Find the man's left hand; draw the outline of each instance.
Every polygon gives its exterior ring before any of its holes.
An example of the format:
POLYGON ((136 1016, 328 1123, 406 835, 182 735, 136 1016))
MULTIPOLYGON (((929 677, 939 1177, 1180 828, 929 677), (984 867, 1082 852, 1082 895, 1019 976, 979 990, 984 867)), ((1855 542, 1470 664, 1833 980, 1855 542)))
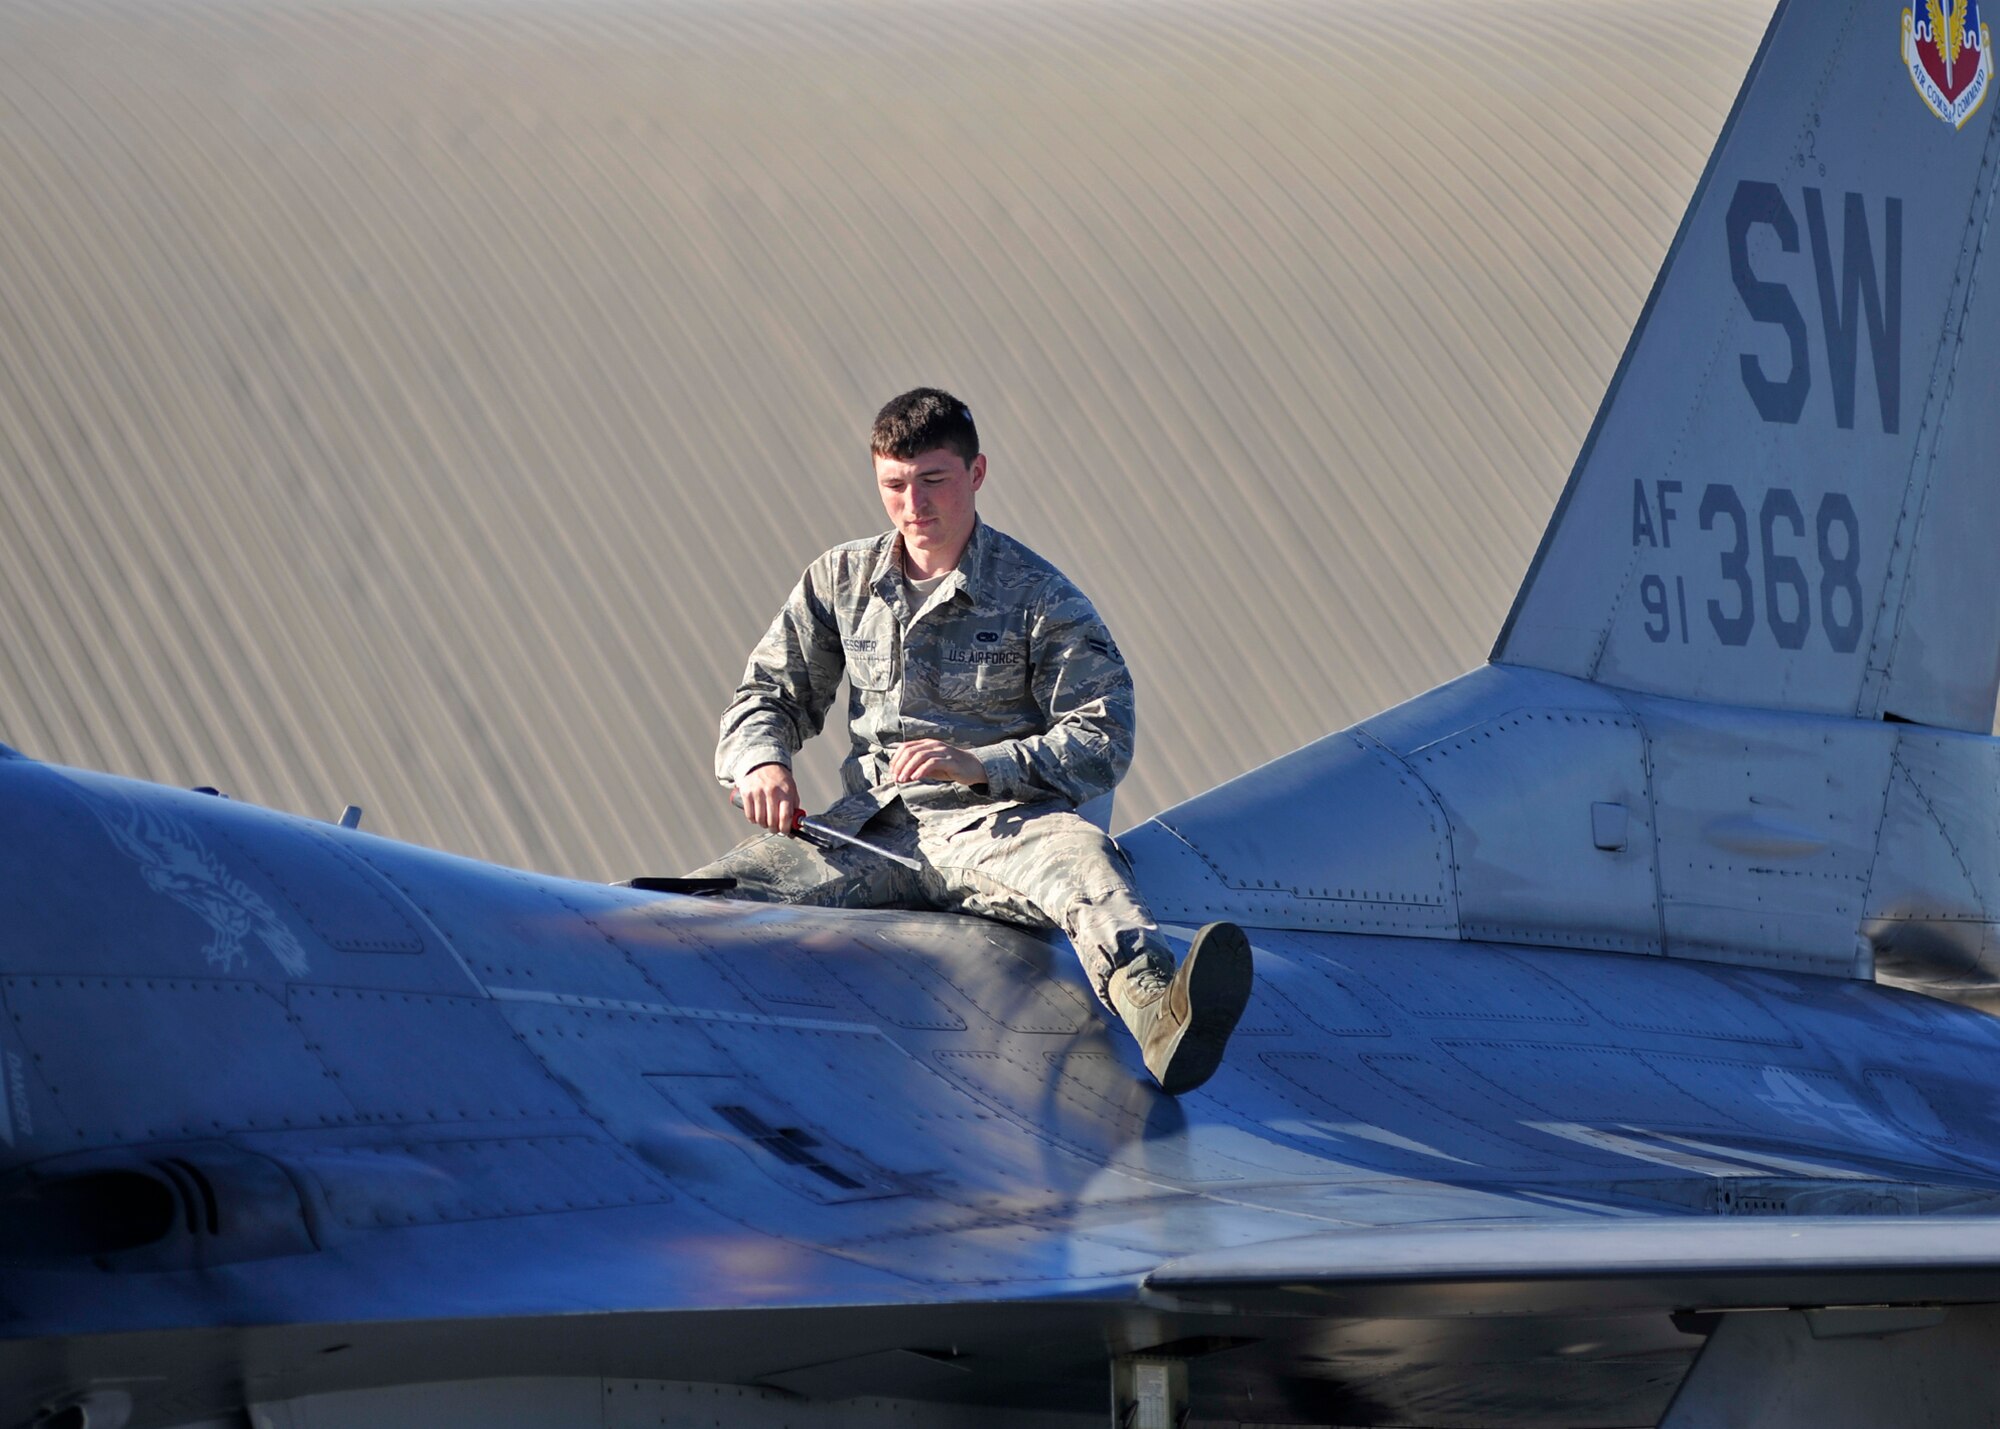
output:
POLYGON ((900 745, 892 756, 889 769, 890 778, 898 784, 925 781, 954 782, 974 787, 986 783, 986 774, 979 760, 968 751, 934 739, 920 739, 900 745))

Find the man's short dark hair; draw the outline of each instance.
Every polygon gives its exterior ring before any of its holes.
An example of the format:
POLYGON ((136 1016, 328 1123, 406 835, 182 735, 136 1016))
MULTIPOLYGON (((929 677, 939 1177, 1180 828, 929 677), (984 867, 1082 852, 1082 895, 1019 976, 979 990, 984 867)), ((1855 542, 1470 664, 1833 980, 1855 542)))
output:
POLYGON ((934 388, 918 388, 901 394, 885 404, 875 418, 871 434, 871 453, 908 462, 927 450, 948 449, 969 465, 980 452, 977 430, 968 406, 950 393, 934 388))

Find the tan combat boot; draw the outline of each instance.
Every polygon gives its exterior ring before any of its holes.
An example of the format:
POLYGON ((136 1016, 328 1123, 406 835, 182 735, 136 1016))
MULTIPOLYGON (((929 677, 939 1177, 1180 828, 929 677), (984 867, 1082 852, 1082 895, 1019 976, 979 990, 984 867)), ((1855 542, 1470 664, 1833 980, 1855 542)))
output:
POLYGON ((1219 1066, 1227 1042, 1247 1002, 1253 979, 1251 950, 1247 938, 1234 923, 1217 922, 1199 929, 1178 971, 1147 959, 1136 959, 1114 974, 1108 988, 1110 1002, 1137 1040, 1147 1067, 1165 1092, 1176 1096, 1201 1086, 1219 1066))

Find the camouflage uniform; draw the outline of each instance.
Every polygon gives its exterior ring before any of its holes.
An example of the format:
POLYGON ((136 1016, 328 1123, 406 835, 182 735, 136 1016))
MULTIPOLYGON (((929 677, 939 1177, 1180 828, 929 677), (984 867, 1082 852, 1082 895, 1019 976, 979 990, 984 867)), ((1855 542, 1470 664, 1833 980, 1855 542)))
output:
POLYGON ((736 878, 740 897, 831 906, 906 906, 965 911, 1067 932, 1102 995, 1112 972, 1142 952, 1172 961, 1113 841, 1074 809, 1112 788, 1128 768, 1134 743, 1134 690, 1122 657, 1090 602, 1058 570, 1013 539, 980 521, 955 569, 915 613, 907 607, 900 536, 892 532, 836 547, 812 562, 756 650, 722 719, 715 774, 726 787, 764 763, 790 764, 792 754, 821 729, 843 672, 849 679, 850 752, 841 769, 845 795, 820 817, 920 860, 921 875, 855 849, 823 850, 780 835, 754 838, 695 875, 736 878), (887 770, 897 745, 929 737, 969 750, 985 768, 986 784, 976 789, 950 782, 891 783, 887 770))

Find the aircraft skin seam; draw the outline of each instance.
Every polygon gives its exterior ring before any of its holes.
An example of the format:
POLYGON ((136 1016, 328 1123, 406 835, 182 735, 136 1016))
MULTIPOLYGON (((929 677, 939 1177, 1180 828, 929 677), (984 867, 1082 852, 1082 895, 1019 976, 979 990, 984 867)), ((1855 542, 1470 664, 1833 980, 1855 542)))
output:
MULTIPOLYGON (((1891 759, 1889 779, 1885 783, 1883 798, 1883 818, 1886 822, 1887 807, 1894 787, 1894 777, 1899 771, 1952 855, 1953 860, 1976 898, 1979 891, 1979 884, 1952 835, 1948 821, 1940 815, 1934 802, 1914 773, 1901 757, 1901 741, 1899 737, 1897 753, 1891 759)), ((1874 862, 1871 862, 1869 887, 1864 894, 1864 900, 1873 893, 1874 862)), ((1988 921, 1985 917, 1974 919, 1961 915, 1957 921, 1988 921)), ((1878 825, 1876 855, 1879 861, 1881 833, 1878 825)), ((1934 920, 1942 915, 1928 912, 1929 919, 1934 920)))
POLYGON ((1663 958, 1671 956, 1667 929, 1665 890, 1662 878, 1665 851, 1661 848, 1652 733, 1638 707, 1621 690, 1604 686, 1610 696, 1630 717, 1641 741, 1641 762, 1644 773, 1644 790, 1653 847, 1652 867, 1653 903, 1658 955, 1663 958))
POLYGON ((1938 445, 1956 383, 1956 373, 1996 194, 1995 161, 2000 152, 2000 126, 1990 124, 1979 173, 1966 219, 1953 295, 1946 308, 1947 338, 1934 356, 1919 432, 1891 545, 1892 570, 1882 587, 1856 707, 1857 717, 1876 719, 1887 713, 1908 610, 1908 596, 1919 559, 1919 550, 1938 457, 1938 445))
MULTIPOLYGON (((1388 766, 1401 784, 1413 779, 1430 809, 1435 831, 1439 831, 1443 845, 1437 868, 1439 893, 1436 905, 1426 895, 1407 898, 1365 896, 1330 898, 1313 889, 1279 884, 1251 888, 1220 867, 1189 835, 1160 816, 1151 820, 1195 856, 1227 892, 1238 900, 1243 909, 1326 926, 1348 926, 1350 919, 1308 911, 1311 904, 1333 902, 1396 909, 1436 907, 1450 916, 1451 936, 1460 938, 1455 879, 1449 877, 1449 820, 1435 791, 1410 769, 1408 762, 1359 726, 1339 732, 1337 737, 1350 739, 1356 748, 1388 766)), ((1382 925, 1399 932, 1405 925, 1391 921, 1382 925)), ((1376 920, 1360 919, 1362 927, 1377 927, 1376 920)), ((1161 906, 1180 906, 1164 899, 1161 906)), ((1290 926, 1282 921, 1274 926, 1290 926)))
POLYGON ((1439 795, 1406 759, 1364 728, 1354 730, 1358 740, 1375 752, 1379 758, 1392 762, 1424 795, 1430 804, 1439 834, 1439 853, 1441 882, 1448 891, 1449 902, 1448 911, 1455 938, 1462 940, 1465 935, 1457 877, 1458 869, 1450 817, 1439 795))
POLYGON ((386 866, 357 849, 353 852, 355 859, 380 877, 403 896, 406 905, 420 922, 419 934, 428 931, 446 951, 480 997, 491 999, 492 993, 451 938, 447 937, 413 891, 386 866))
MULTIPOLYGON (((1642 559, 1641 549, 1635 545, 1627 553, 1624 574, 1613 597, 1608 601, 1590 658, 1583 672, 1583 677, 1593 682, 1597 680, 1602 662, 1634 581, 1639 578, 1642 559)), ((1674 470, 1677 460, 1677 455, 1666 464, 1665 470, 1674 470)), ((1691 405, 1689 417, 1699 405, 1699 387, 1696 399, 1691 405)))
MULTIPOLYGON (((1451 1123, 1460 1137, 1459 1147, 1468 1155, 1446 1157, 1491 1173, 1502 1158, 1520 1154, 1511 1169, 1521 1174, 1549 1174, 1555 1170, 1531 1143, 1511 1136, 1435 1103, 1390 1079, 1399 1097, 1431 1107, 1437 1120, 1451 1123), (1483 1163, 1466 1159, 1477 1150, 1492 1158, 1483 1163)), ((1326 1105, 1308 1086, 1294 1079, 1280 1064, 1284 1062, 1322 1066, 1338 1070, 1338 1062, 1316 1050, 1274 1050, 1260 1053, 1261 1071, 1253 1071, 1263 1088, 1299 1112, 1299 1121, 1328 1127, 1335 1138, 1362 1139, 1328 1121, 1326 1105)), ((1385 1063, 1421 1063, 1426 1059, 1410 1051, 1377 1055, 1360 1053, 1358 1060, 1377 1076, 1385 1063)), ((1422 1174, 1414 1170, 1377 1170, 1372 1179, 1396 1181, 1412 1179, 1422 1174)), ((1435 1170, 1429 1163, 1436 1147, 1415 1153, 1424 1156, 1426 1169, 1435 1170)), ((1496 1187, 1496 1194, 1513 1195, 1513 1189, 1496 1187)), ((1289 1132, 1295 1142, 1301 1137, 1289 1132)))
POLYGON ((421 934, 371 876, 372 869, 359 865, 336 841, 315 827, 299 829, 304 838, 323 850, 336 865, 355 867, 355 878, 371 903, 401 924, 419 940, 417 947, 410 947, 407 939, 392 938, 370 939, 343 938, 338 927, 326 928, 323 910, 317 912, 297 903, 292 878, 260 849, 254 840, 245 840, 240 834, 218 829, 216 836, 233 848, 292 904, 308 927, 336 951, 373 952, 421 952, 421 934))
MULTIPOLYGON (((1528 947, 1543 946, 1626 953, 1648 956, 1665 954, 1665 940, 1657 825, 1652 784, 1651 737, 1632 705, 1610 686, 1597 686, 1613 698, 1617 712, 1587 707, 1572 709, 1563 703, 1515 705, 1414 749, 1408 759, 1422 758, 1426 763, 1486 741, 1492 737, 1558 717, 1631 730, 1640 738, 1640 766, 1644 775, 1644 813, 1654 826, 1652 869, 1654 932, 1567 932, 1539 923, 1516 923, 1468 918, 1458 904, 1457 861, 1450 841, 1450 816, 1445 816, 1446 840, 1454 875, 1454 908, 1460 940, 1528 947)), ((1444 801, 1433 789, 1432 796, 1442 810, 1444 801)))
POLYGON ((1224 888, 1231 887, 1227 876, 1199 846, 1163 817, 1158 817, 1154 821, 1180 844, 1193 854, 1224 888))
POLYGON ((13 1006, 8 996, 11 977, 0 978, 0 1012, 12 1026, 12 1040, 0 1039, 0 1096, 13 1101, 17 1092, 22 1099, 22 1105, 11 1106, 15 1132, 24 1138, 34 1135, 38 1118, 32 1112, 37 1106, 48 1109, 46 1115, 61 1126, 60 1139, 66 1141, 80 1138, 82 1131, 57 1100, 41 1062, 32 1056, 22 1013, 13 1006), (39 1100, 27 1098, 28 1087, 40 1092, 39 1100), (21 1114, 24 1108, 31 1112, 24 1126, 21 1114))
MULTIPOLYGON (((1903 736, 1898 734, 1882 786, 1872 839, 1872 848, 1856 926, 1857 959, 1865 954, 1868 960, 1868 975, 1871 982, 1875 978, 1872 943, 1866 932, 1870 910, 1874 905, 1876 877, 1882 862, 1883 842, 1889 808, 1894 794, 1897 775, 1900 771, 1923 803, 1927 813, 1943 833, 1943 826, 1930 802, 1917 785, 1902 759, 1903 736)), ((1971 885, 1969 870, 1965 869, 1962 858, 1958 858, 1959 866, 1971 885)), ((1952 846, 1947 833, 1946 844, 1952 846)), ((1954 858, 1958 852, 1953 845, 1954 858)))
MULTIPOLYGON (((1733 327, 1722 323, 1717 329, 1702 380, 1691 387, 1689 399, 1671 454, 1661 466, 1659 474, 1664 477, 1680 470, 1685 443, 1699 413, 1715 369, 1731 343, 1733 327)), ((1614 597, 1607 603, 1604 620, 1584 676, 1593 683, 1597 682, 1602 663, 1643 563, 1641 548, 1634 544, 1628 552, 1625 574, 1614 597)))

